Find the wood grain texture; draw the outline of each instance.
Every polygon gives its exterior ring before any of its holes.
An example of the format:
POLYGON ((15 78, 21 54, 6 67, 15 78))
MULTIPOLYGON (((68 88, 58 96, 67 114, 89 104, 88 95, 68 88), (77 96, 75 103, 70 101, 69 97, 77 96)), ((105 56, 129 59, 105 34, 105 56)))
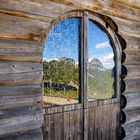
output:
POLYGON ((123 110, 126 116, 126 123, 134 122, 140 119, 140 107, 138 105, 138 107, 123 109, 123 110))
POLYGON ((126 79, 125 81, 126 87, 125 91, 126 93, 129 92, 139 92, 140 90, 140 85, 139 87, 140 83, 140 78, 135 78, 137 79, 131 78, 133 79, 126 79))
POLYGON ((126 109, 129 108, 134 108, 134 110, 136 106, 136 108, 139 107, 140 107, 140 92, 131 92, 133 93, 129 92, 131 93, 125 93, 126 101, 127 99, 126 109))
POLYGON ((135 65, 131 64, 133 65, 125 65, 125 66, 127 70, 127 75, 126 79, 136 79, 140 78, 140 65, 135 65))
POLYGON ((3 135, 8 133, 12 133, 20 131, 25 131, 34 129, 39 128, 40 128, 42 123, 43 119, 42 111, 41 111, 40 107, 36 106, 22 106, 24 107, 10 108, 12 109, 1 110, 0 113, 0 135, 3 135))
POLYGON ((37 105, 37 104, 39 105, 42 100, 42 94, 41 96, 42 90, 39 84, 37 85, 30 85, 14 86, 0 86, 0 109, 4 109, 9 108, 23 106, 28 105, 32 106, 33 105, 37 105))
POLYGON ((117 24, 118 28, 118 33, 122 35, 122 36, 125 35, 129 36, 134 37, 140 38, 140 34, 139 36, 140 32, 140 26, 139 22, 136 22, 128 20, 125 19, 112 16, 109 17, 117 24))
POLYGON ((139 135, 140 129, 140 120, 130 123, 127 123, 123 125, 122 125, 124 129, 126 134, 126 138, 129 137, 136 136, 134 135, 139 135))
POLYGON ((20 139, 25 140, 43 140, 42 133, 41 129, 34 129, 34 130, 19 132, 11 134, 9 134, 1 136, 0 137, 1 140, 22 140, 20 139))
POLYGON ((140 139, 140 135, 138 134, 137 135, 133 135, 128 137, 126 137, 122 140, 139 140, 140 139))
POLYGON ((28 72, 16 73, 0 74, 0 85, 2 86, 17 85, 27 85, 32 83, 33 84, 40 84, 42 80, 43 76, 43 72, 41 71, 35 71, 33 72, 28 72))
POLYGON ((130 51, 132 52, 128 51, 130 52, 125 52, 126 56, 126 60, 125 60, 124 64, 130 64, 135 65, 136 64, 137 65, 138 64, 139 66, 140 62, 140 52, 134 52, 130 51))
POLYGON ((43 46, 41 42, 35 41, 17 40, 19 39, 4 39, 0 38, 0 52, 3 53, 42 53, 43 49, 43 46))
POLYGON ((43 129, 44 135, 44 140, 68 140, 66 139, 72 140, 74 139, 81 140, 83 135, 82 136, 83 132, 82 129, 83 117, 81 116, 83 111, 83 109, 78 109, 82 105, 76 104, 78 105, 69 105, 65 107, 65 111, 62 111, 63 105, 61 108, 61 106, 59 107, 45 108, 45 113, 46 111, 44 122, 44 131, 43 129), (75 109, 73 108, 77 107, 77 109, 75 109))
POLYGON ((41 36, 41 34, 42 30, 47 28, 49 25, 49 23, 44 22, 40 21, 27 18, 14 16, 13 15, 1 14, 0 12, 0 37, 3 38, 15 38, 19 39, 36 40, 40 40, 41 36), (13 26, 10 25, 15 25, 13 26))
MULTIPOLYGON (((88 1, 80 0, 82 1, 74 0, 50 0, 52 1, 60 3, 63 3, 67 5, 75 7, 79 9, 87 9, 94 12, 101 13, 118 17, 131 20, 134 21, 140 21, 140 19, 138 18, 140 14, 140 10, 132 6, 131 6, 129 2, 125 2, 125 5, 124 2, 108 0, 109 1, 96 0, 92 1, 94 0, 86 0, 88 1), (126 4, 129 3, 128 5, 126 4)), ((138 3, 138 7, 140 5, 139 1, 138 3)))
POLYGON ((19 62, 11 62, 13 61, 7 62, 7 61, 5 62, 1 61, 0 64, 0 74, 6 74, 11 73, 9 74, 15 73, 32 72, 39 71, 43 71, 43 67, 42 64, 38 63, 30 62, 21 62, 23 63, 19 62))
MULTIPOLYGON (((77 106, 77 108, 79 108, 78 105, 79 107, 78 103, 77 105, 68 105, 66 110, 63 112, 62 110, 64 109, 58 110, 59 109, 64 107, 59 107, 45 108, 45 112, 46 112, 45 116, 44 125, 45 127, 43 133, 44 131, 44 139, 47 140, 57 140, 59 139, 64 140, 68 140, 66 139, 75 140, 75 139, 82 140, 83 138, 83 125, 85 125, 85 123, 83 121, 83 114, 85 110, 84 109, 73 109, 76 108, 73 106, 77 106), (58 119, 58 115, 59 117, 59 122, 58 119), (58 131, 58 127, 59 125, 59 129, 58 131)), ((88 123, 86 123, 88 130, 88 140, 94 140, 92 139, 99 140, 106 140, 104 139, 112 140, 116 140, 116 127, 118 124, 117 116, 119 109, 119 104, 109 104, 107 105, 93 106, 89 106, 91 107, 86 109, 86 110, 88 114, 88 123)))

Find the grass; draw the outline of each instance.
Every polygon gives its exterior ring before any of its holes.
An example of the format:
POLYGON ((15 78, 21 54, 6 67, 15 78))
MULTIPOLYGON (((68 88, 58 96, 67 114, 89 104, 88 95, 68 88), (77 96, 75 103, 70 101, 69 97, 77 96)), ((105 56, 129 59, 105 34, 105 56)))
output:
POLYGON ((79 97, 79 90, 74 91, 72 90, 67 91, 61 90, 57 90, 49 88, 44 88, 44 97, 46 94, 46 96, 50 95, 48 96, 53 96, 57 97, 66 98, 66 96, 69 96, 73 99, 78 99, 79 97))
MULTIPOLYGON (((59 91, 54 89, 48 88, 44 88, 44 96, 50 96, 57 97, 66 98, 66 96, 69 96, 73 99, 78 99, 79 97, 79 90, 75 91, 70 90, 68 91, 61 90, 59 91)), ((95 93, 93 93, 89 95, 88 96, 89 99, 107 99, 112 98, 112 94, 110 93, 106 94, 108 93, 99 93, 101 94, 97 93, 93 92, 95 93)))

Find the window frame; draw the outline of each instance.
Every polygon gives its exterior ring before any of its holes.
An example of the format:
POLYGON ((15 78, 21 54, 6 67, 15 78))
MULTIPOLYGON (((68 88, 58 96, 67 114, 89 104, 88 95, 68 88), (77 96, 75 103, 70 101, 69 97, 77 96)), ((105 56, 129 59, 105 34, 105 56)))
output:
MULTIPOLYGON (((81 26, 80 45, 80 53, 79 64, 80 70, 79 75, 80 79, 80 84, 79 103, 83 103, 86 108, 88 102, 92 102, 96 100, 95 99, 88 101, 87 92, 87 62, 88 56, 87 52, 88 46, 88 36, 87 38, 88 32, 88 21, 91 20, 95 22, 101 26, 111 41, 111 46, 113 47, 115 59, 114 58, 115 66, 115 81, 114 92, 115 96, 114 98, 102 99, 97 99, 96 101, 98 102, 102 102, 103 100, 104 104, 112 103, 121 101, 120 100, 120 96, 121 80, 120 76, 121 74, 121 61, 122 51, 120 43, 118 38, 116 32, 112 26, 106 22, 102 16, 92 12, 86 11, 73 11, 71 12, 65 13, 65 14, 55 19, 45 31, 43 39, 43 46, 45 46, 45 42, 47 39, 49 35, 49 34, 58 24, 60 22, 64 19, 75 17, 76 18, 80 18, 81 20, 81 26)), ((42 81, 42 86, 44 86, 43 83, 42 81)))

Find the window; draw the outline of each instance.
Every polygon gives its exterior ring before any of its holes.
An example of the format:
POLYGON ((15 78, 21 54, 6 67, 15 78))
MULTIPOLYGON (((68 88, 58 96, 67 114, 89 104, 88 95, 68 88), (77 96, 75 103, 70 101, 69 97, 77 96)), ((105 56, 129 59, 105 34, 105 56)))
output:
POLYGON ((99 24, 91 20, 89 20, 88 31, 88 98, 101 99, 112 98, 114 95, 114 90, 113 86, 114 80, 114 71, 115 63, 113 59, 114 55, 113 49, 111 45, 110 40, 107 34, 101 27, 99 24))
POLYGON ((119 46, 117 49, 117 45, 114 45, 115 38, 110 35, 114 35, 110 27, 106 27, 106 23, 99 18, 90 14, 81 12, 80 14, 74 15, 72 18, 71 16, 61 20, 51 31, 48 36, 45 42, 45 46, 43 54, 43 60, 44 80, 43 78, 44 88, 44 106, 54 106, 59 105, 72 104, 76 103, 83 102, 88 98, 88 101, 106 99, 117 98, 119 84, 119 46))
POLYGON ((44 98, 48 103, 48 105, 58 105, 67 104, 78 103, 79 99, 79 55, 80 35, 80 19, 78 18, 67 18, 69 19, 65 19, 58 24, 51 32, 48 37, 47 41, 45 43, 45 47, 43 55, 44 60, 43 64, 44 70, 44 93, 45 97, 44 98))

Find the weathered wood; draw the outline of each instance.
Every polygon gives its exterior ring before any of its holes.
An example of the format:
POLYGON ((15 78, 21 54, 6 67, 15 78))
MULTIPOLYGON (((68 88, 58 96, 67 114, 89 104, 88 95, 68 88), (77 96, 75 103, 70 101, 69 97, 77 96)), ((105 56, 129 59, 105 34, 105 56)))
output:
POLYGON ((18 27, 22 28, 26 30, 27 29, 31 31, 31 30, 34 31, 38 31, 44 29, 46 29, 49 25, 50 23, 37 20, 23 17, 15 16, 9 14, 5 14, 0 12, 0 24, 1 22, 0 26, 1 25, 3 24, 1 23, 6 24, 8 25, 13 24, 15 25, 11 27, 18 27))
MULTIPOLYGON (((56 107, 46 108, 47 112, 45 115, 45 121, 44 119, 45 127, 44 137, 46 140, 50 140, 52 139, 57 140, 61 138, 61 140, 69 139, 71 140, 75 139, 75 138, 79 140, 83 139, 83 109, 78 109, 80 104, 77 104, 77 110, 74 106, 76 105, 68 105, 66 109, 65 107, 65 111, 62 111, 63 106, 60 107, 56 107), (58 129, 58 124, 60 130, 56 130, 58 129), (58 115, 59 117, 59 122, 58 119, 58 115)), ((88 113, 88 124, 86 124, 89 131, 88 132, 88 138, 89 140, 98 139, 103 140, 107 139, 114 140, 116 139, 116 126, 119 120, 117 120, 117 115, 119 111, 119 105, 117 102, 114 106, 114 104, 110 104, 97 106, 93 106, 89 108, 86 109, 88 113)))
MULTIPOLYGON (((52 1, 60 3, 63 3, 67 5, 75 7, 79 9, 87 9, 91 11, 97 12, 98 13, 102 13, 115 16, 135 21, 140 21, 140 19, 138 19, 138 18, 140 14, 140 10, 133 7, 127 5, 127 3, 124 3, 126 4, 120 2, 119 0, 119 2, 115 1, 100 1, 94 0, 94 1, 89 0, 85 1, 84 0, 80 1, 76 0, 50 0, 52 1)), ((139 3, 138 5, 140 5, 139 3)))
POLYGON ((42 53, 43 49, 43 46, 40 42, 36 41, 28 41, 24 40, 10 39, 1 39, 0 37, 0 52, 3 53, 42 53))
POLYGON ((133 135, 129 137, 126 137, 122 140, 140 140, 140 135, 139 134, 137 135, 133 135))
POLYGON ((132 93, 125 93, 125 96, 127 101, 126 108, 132 108, 139 107, 140 105, 140 92, 134 92, 132 93))
POLYGON ((43 67, 42 64, 38 63, 31 62, 33 63, 29 62, 21 62, 23 63, 19 62, 14 62, 10 61, 12 62, 6 62, 8 61, 4 62, 2 62, 4 61, 0 62, 0 74, 2 74, 11 73, 9 74, 16 73, 28 72, 43 71, 43 67))
POLYGON ((132 52, 125 52, 126 56, 126 59, 124 63, 126 64, 130 64, 135 65, 136 64, 140 64, 140 52, 134 52, 130 51, 132 52))
POLYGON ((64 108, 65 110, 66 111, 62 111, 63 106, 57 107, 47 108, 45 109, 47 113, 49 113, 50 114, 45 114, 45 118, 44 122, 45 124, 44 139, 47 140, 52 140, 50 139, 59 140, 65 140, 69 139, 72 140, 73 138, 77 138, 77 140, 81 140, 83 131, 82 128, 83 121, 83 117, 81 116, 83 112, 83 109, 78 109, 79 104, 77 104, 77 109, 73 109, 75 108, 75 105, 70 105, 64 108))
POLYGON ((54 18, 62 14, 63 13, 68 12, 66 11, 74 10, 75 8, 61 4, 56 3, 49 1, 40 2, 36 1, 29 1, 25 0, 24 2, 21 0, 17 0, 13 2, 12 2, 8 0, 2 0, 0 6, 1 9, 5 9, 23 12, 39 16, 49 17, 50 18, 54 18), (16 8, 15 6, 16 4, 16 8))
POLYGON ((33 83, 31 84, 37 84, 41 83, 43 76, 43 72, 41 71, 36 71, 32 72, 28 72, 16 73, 0 74, 0 84, 1 86, 16 85, 25 85, 33 83))
POLYGON ((41 129, 35 129, 35 130, 20 132, 15 133, 11 134, 8 134, 1 136, 0 137, 1 140, 22 140, 20 139, 25 140, 43 140, 42 136, 42 132, 41 129))
POLYGON ((36 62, 40 62, 42 60, 42 56, 43 46, 42 44, 36 41, 27 41, 12 39, 0 39, 0 61, 25 61, 36 62))
POLYGON ((88 118, 89 116, 88 121, 89 119, 88 127, 89 131, 88 132, 89 140, 95 139, 96 140, 106 140, 104 139, 116 140, 116 127, 118 124, 117 115, 119 111, 119 104, 109 104, 111 105, 106 105, 102 106, 92 107, 88 109, 88 118))
POLYGON ((126 79, 130 79, 128 78, 132 79, 135 78, 133 79, 138 78, 140 78, 140 65, 125 65, 125 66, 127 70, 127 75, 126 79))
POLYGON ((123 35, 123 37, 125 40, 127 44, 125 51, 128 52, 134 52, 132 51, 136 52, 140 51, 140 39, 136 37, 132 37, 127 35, 123 35))
POLYGON ((135 136, 133 135, 138 135, 140 131, 140 120, 130 123, 127 123, 122 125, 125 131, 126 135, 126 137, 135 136))
POLYGON ((126 87, 125 92, 139 92, 140 90, 140 85, 139 87, 140 83, 140 78, 136 79, 138 78, 135 79, 134 78, 130 79, 126 79, 125 81, 126 87))
POLYGON ((32 130, 33 129, 40 128, 42 123, 43 119, 42 111, 41 111, 40 107, 34 106, 28 106, 26 107, 21 107, 9 109, 3 110, 0 111, 0 135, 3 135, 8 133, 12 133, 20 131, 32 130))
POLYGON ((42 99, 42 95, 41 94, 42 90, 40 86, 41 85, 24 85, 22 86, 10 86, 6 87, 0 86, 0 109, 10 108, 15 107, 29 105, 31 106, 37 104, 39 105, 42 99))
POLYGON ((139 106, 134 108, 123 109, 124 112, 127 117, 126 118, 126 123, 128 123, 136 121, 140 119, 140 107, 139 106))
POLYGON ((47 28, 49 26, 49 22, 48 24, 40 21, 30 19, 26 18, 17 17, 9 15, 4 14, 0 14, 0 37, 5 38, 12 38, 32 40, 40 40, 41 36, 41 32, 42 30, 47 28), (15 26, 11 26, 12 23, 15 26))
POLYGON ((42 58, 42 54, 38 53, 13 53, 15 52, 11 53, 1 53, 0 51, 0 61, 12 61, 27 62, 41 62, 42 58))
POLYGON ((123 36, 124 35, 126 35, 128 36, 140 38, 140 34, 139 36, 140 32, 140 27, 139 22, 136 22, 128 20, 121 18, 110 16, 113 21, 117 24, 119 31, 117 32, 123 36))

